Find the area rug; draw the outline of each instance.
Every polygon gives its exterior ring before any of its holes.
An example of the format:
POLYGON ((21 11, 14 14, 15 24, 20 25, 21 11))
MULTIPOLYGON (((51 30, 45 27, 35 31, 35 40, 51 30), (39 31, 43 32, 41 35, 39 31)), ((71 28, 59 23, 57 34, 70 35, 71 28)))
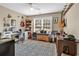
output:
POLYGON ((22 43, 23 42, 17 43, 15 43, 15 56, 56 56, 57 55, 56 50, 56 48, 55 43, 44 42, 40 41, 31 40, 27 40, 25 41, 22 43))

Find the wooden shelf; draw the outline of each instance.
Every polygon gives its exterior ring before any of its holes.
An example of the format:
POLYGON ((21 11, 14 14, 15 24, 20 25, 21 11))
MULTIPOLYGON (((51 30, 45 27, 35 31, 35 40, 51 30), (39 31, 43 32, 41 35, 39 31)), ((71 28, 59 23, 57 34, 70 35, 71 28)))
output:
POLYGON ((26 30, 31 30, 31 20, 26 20, 26 30))

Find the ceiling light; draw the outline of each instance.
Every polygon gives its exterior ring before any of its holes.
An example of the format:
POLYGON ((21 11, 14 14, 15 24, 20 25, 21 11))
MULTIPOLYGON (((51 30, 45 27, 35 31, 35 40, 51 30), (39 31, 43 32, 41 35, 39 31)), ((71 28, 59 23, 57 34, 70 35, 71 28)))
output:
POLYGON ((30 10, 34 10, 35 9, 31 7, 30 10))

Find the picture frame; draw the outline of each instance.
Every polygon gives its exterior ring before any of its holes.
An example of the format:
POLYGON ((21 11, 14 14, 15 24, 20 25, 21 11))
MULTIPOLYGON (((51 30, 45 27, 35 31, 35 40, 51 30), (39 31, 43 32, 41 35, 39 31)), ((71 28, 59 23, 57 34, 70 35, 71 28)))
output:
POLYGON ((53 23, 56 24, 58 23, 58 18, 60 17, 53 17, 53 23))
POLYGON ((15 19, 11 19, 11 26, 16 26, 16 20, 15 19))

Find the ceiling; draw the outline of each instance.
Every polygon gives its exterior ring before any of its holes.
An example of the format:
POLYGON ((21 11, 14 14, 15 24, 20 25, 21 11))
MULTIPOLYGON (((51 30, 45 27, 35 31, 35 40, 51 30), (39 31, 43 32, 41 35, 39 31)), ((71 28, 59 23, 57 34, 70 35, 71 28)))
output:
POLYGON ((30 3, 0 3, 0 5, 1 5, 7 8, 15 11, 23 14, 28 16, 33 15, 43 14, 48 13, 57 12, 62 11, 64 7, 66 4, 67 3, 32 3, 32 6, 35 8, 31 10, 29 4, 30 3), (38 8, 38 9, 37 10, 37 8, 38 8))

